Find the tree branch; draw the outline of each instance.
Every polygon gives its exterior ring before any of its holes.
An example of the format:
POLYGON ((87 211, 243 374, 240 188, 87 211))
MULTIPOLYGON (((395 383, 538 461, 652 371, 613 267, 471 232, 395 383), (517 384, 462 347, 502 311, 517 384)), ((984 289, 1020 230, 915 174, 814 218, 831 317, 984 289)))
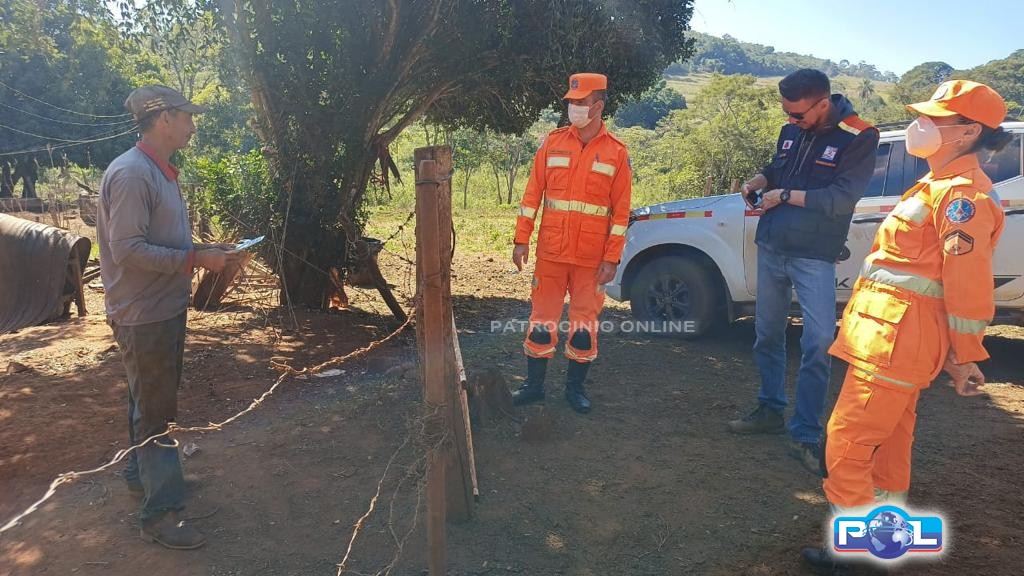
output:
POLYGON ((398 0, 388 0, 385 12, 385 18, 387 21, 387 32, 384 37, 382 47, 377 59, 377 67, 383 65, 389 58, 396 42, 399 22, 400 18, 398 0))
POLYGON ((387 131, 380 135, 377 140, 380 145, 387 146, 407 127, 418 119, 446 92, 457 83, 453 81, 436 87, 415 107, 411 110, 399 121, 387 131))
POLYGON ((433 10, 428 19, 427 23, 421 28, 420 33, 416 40, 411 44, 406 57, 399 68, 393 75, 395 81, 384 97, 380 100, 381 104, 368 127, 367 140, 373 138, 377 130, 384 124, 383 120, 384 112, 391 103, 396 93, 405 87, 408 83, 412 70, 420 60, 421 55, 427 52, 422 49, 424 41, 435 34, 440 17, 442 4, 447 2, 438 1, 433 4, 433 10))

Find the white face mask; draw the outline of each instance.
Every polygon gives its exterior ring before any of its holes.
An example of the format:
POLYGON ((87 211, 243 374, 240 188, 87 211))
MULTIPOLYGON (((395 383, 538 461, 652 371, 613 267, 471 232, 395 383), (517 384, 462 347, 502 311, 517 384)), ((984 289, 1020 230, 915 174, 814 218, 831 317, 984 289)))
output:
POLYGON ((589 116, 591 107, 578 105, 570 103, 568 106, 568 117, 572 125, 576 126, 579 130, 589 125, 592 120, 589 116))
POLYGON ((925 159, 937 153, 943 146, 964 140, 961 138, 944 143, 940 129, 954 126, 937 126, 929 116, 921 116, 907 127, 905 144, 907 152, 913 156, 925 159))

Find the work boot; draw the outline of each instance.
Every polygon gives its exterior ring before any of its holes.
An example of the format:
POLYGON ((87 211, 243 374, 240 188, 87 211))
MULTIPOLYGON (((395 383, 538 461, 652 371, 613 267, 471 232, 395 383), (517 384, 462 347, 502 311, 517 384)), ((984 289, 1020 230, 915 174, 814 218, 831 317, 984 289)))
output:
POLYGON ((140 481, 126 480, 125 481, 126 486, 129 492, 132 496, 142 498, 145 494, 144 487, 140 481))
POLYGON ((848 563, 842 561, 835 556, 829 548, 822 548, 806 547, 801 550, 801 554, 804 560, 811 566, 815 573, 822 575, 832 575, 836 576, 847 575, 852 572, 852 566, 848 563))
POLYGON ((158 518, 144 521, 140 529, 140 535, 144 540, 157 543, 169 549, 182 550, 189 550, 198 548, 204 545, 206 541, 206 537, 195 528, 178 518, 177 512, 171 511, 158 518))
POLYGON ((583 414, 590 413, 592 405, 585 392, 584 383, 590 367, 590 362, 579 362, 570 360, 567 370, 567 375, 565 389, 565 396, 567 401, 574 411, 583 414))
POLYGON ((782 413, 775 410, 764 404, 760 404, 756 410, 742 419, 730 421, 728 425, 730 431, 737 434, 774 434, 783 433, 785 429, 784 421, 782 413))
POLYGON ((544 385, 546 374, 548 358, 536 358, 527 356, 527 378, 517 391, 512 393, 513 403, 517 406, 544 400, 545 396, 544 385))
POLYGON ((794 458, 798 459, 806 470, 818 476, 822 476, 822 471, 820 459, 823 456, 820 444, 816 442, 807 443, 793 441, 790 446, 790 453, 794 458))

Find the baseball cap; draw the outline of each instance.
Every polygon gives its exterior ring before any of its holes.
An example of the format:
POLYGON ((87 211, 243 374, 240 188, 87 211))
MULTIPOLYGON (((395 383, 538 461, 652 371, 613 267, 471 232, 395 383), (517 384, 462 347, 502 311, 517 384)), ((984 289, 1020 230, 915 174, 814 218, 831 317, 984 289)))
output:
POLYGON ((997 128, 1006 116, 1007 108, 1003 98, 994 90, 987 85, 967 80, 950 80, 939 85, 931 99, 923 102, 907 105, 907 109, 926 116, 943 117, 959 115, 992 128, 997 128))
POLYGON ((570 76, 569 81, 569 89, 562 99, 580 99, 584 98, 594 90, 607 90, 607 78, 604 74, 590 73, 578 73, 570 76))
POLYGON ((160 85, 149 85, 134 89, 125 101, 125 108, 134 116, 137 121, 162 111, 174 109, 196 114, 206 112, 207 108, 193 103, 177 91, 169 87, 160 85))

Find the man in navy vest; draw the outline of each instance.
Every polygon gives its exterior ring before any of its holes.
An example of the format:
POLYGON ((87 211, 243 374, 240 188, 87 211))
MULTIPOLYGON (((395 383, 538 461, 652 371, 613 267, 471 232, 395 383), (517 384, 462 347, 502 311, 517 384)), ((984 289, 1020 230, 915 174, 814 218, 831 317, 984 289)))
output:
POLYGON ((785 431, 783 412, 788 402, 785 387, 786 363, 786 330, 794 288, 802 311, 801 362, 797 379, 795 412, 788 425, 793 453, 809 471, 820 474, 821 419, 830 376, 829 348, 834 339, 836 321, 835 268, 843 253, 852 215, 872 175, 879 136, 878 130, 858 117, 847 97, 831 93, 829 79, 823 72, 805 68, 789 75, 779 82, 782 108, 788 116, 788 124, 782 127, 773 159, 763 170, 745 183, 742 190, 750 208, 762 210, 756 234, 758 253, 755 357, 761 376, 758 408, 744 418, 729 422, 730 431, 740 434, 781 433, 785 431))

